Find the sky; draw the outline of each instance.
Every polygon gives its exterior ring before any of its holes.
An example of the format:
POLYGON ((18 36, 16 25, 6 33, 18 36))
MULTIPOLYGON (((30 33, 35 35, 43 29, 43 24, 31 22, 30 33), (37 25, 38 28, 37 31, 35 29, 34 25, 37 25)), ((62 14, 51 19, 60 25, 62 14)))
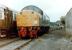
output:
POLYGON ((44 13, 45 12, 49 17, 51 22, 56 22, 58 19, 59 21, 61 16, 65 16, 70 9, 71 7, 72 9, 72 0, 0 0, 0 4, 2 4, 8 6, 8 7, 17 11, 19 11, 24 7, 30 5, 34 5, 42 9, 44 13))

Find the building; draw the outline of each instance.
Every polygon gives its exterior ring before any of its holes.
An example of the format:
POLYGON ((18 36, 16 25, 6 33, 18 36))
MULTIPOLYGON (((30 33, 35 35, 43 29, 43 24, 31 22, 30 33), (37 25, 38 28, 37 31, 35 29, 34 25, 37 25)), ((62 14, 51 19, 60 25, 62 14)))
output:
POLYGON ((72 7, 66 15, 65 18, 65 25, 66 33, 71 34, 72 36, 72 7))

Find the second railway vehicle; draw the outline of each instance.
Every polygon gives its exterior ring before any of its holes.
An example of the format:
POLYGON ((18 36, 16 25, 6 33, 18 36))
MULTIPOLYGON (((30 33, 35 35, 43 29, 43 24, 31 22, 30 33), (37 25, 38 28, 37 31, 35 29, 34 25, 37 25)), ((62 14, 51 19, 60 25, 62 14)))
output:
POLYGON ((16 30, 16 24, 14 20, 13 19, 13 11, 7 7, 2 5, 0 5, 0 38, 7 37, 11 37, 13 34, 15 37, 16 33, 13 32, 16 32, 12 30, 16 30), (14 28, 14 26, 15 26, 15 27, 14 28))

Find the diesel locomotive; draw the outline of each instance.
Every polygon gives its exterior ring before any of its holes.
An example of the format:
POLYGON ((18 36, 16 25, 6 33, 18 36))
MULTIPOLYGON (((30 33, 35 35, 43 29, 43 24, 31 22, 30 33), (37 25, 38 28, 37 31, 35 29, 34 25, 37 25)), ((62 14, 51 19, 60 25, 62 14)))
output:
POLYGON ((31 38, 37 38, 39 34, 40 35, 41 35, 49 31, 49 17, 39 8, 35 6, 31 5, 24 7, 18 14, 17 12, 16 18, 17 28, 19 37, 22 38, 28 37, 31 38))

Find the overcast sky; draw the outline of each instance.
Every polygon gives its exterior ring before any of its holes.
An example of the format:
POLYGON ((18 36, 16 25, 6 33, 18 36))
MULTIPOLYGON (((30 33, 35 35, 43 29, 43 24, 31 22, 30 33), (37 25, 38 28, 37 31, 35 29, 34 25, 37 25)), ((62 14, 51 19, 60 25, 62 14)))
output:
POLYGON ((50 18, 50 21, 54 22, 60 19, 61 16, 65 16, 67 12, 68 12, 71 7, 72 9, 72 0, 0 0, 0 4, 6 5, 7 6, 11 8, 11 9, 15 9, 15 10, 19 11, 24 7, 28 5, 36 5, 36 6, 41 8, 50 18))

